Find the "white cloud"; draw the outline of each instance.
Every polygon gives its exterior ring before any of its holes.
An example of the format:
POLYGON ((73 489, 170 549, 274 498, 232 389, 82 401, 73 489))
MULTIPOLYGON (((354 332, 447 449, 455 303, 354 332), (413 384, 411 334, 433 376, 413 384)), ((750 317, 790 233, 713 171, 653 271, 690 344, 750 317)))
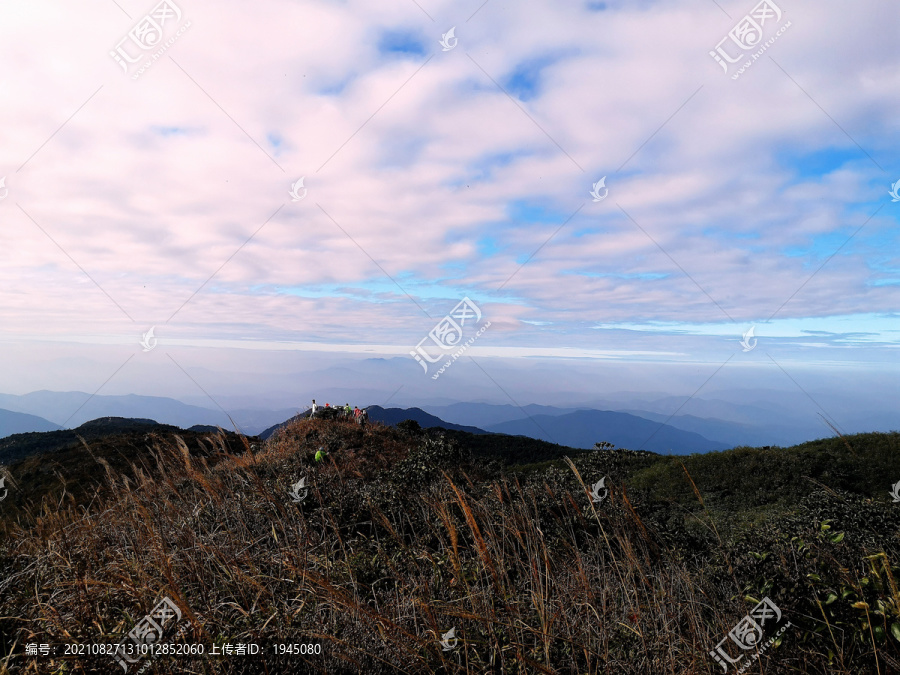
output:
MULTIPOLYGON (((796 292, 778 318, 833 317, 897 311, 900 284, 872 285, 874 259, 897 245, 896 212, 885 192, 896 179, 898 78, 893 69, 900 12, 874 0, 848 6, 783 7, 792 27, 737 82, 724 75, 707 53, 753 3, 728 2, 729 19, 714 3, 621 4, 599 12, 577 5, 490 2, 472 18, 454 2, 421 3, 434 22, 413 3, 266 2, 261 4, 178 2, 192 27, 137 82, 127 78, 107 53, 153 3, 123 2, 130 19, 112 2, 85 7, 18 0, 0 8, 0 59, 9 65, 0 97, 0 168, 11 194, 0 203, 0 312, 5 335, 128 335, 165 322, 195 293, 168 326, 187 340, 290 340, 298 343, 410 345, 464 292, 485 302, 501 330, 491 331, 495 349, 586 350, 596 321, 626 325, 654 321, 733 325, 766 319, 796 292), (386 30, 412 35, 427 54, 381 54, 378 44, 386 30), (543 61, 526 101, 509 99, 490 78, 516 93, 529 83, 510 81, 518 67, 543 61), (514 222, 508 217, 512 203, 540 205, 560 217, 550 222, 514 222), (811 274, 884 202, 885 207, 810 281, 811 274), (610 198, 594 205, 587 190, 606 174, 610 198), (436 40, 455 23, 458 48, 443 53, 436 40), (287 190, 302 175, 309 192, 305 201, 291 202, 287 190), (387 273, 427 309, 431 319, 386 277, 387 273), (566 215, 582 210, 548 242, 566 215), (480 241, 495 240, 497 253, 485 253, 480 241), (346 289, 332 298, 309 297, 337 288, 346 289)), ((628 338, 609 334, 606 349, 629 351, 628 338)))

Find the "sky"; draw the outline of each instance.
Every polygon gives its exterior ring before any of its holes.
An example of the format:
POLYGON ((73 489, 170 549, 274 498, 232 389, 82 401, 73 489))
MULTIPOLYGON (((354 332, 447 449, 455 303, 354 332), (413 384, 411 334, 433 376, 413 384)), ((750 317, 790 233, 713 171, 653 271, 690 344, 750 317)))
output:
POLYGON ((745 386, 790 390, 805 402, 823 392, 862 392, 896 410, 900 306, 900 42, 900 5, 875 1, 807 3, 722 0, 549 3, 415 0, 287 2, 93 0, 88 3, 8 0, 0 8, 0 310, 0 392, 20 394, 41 389, 199 397, 215 403, 243 398, 279 402, 358 377, 370 391, 404 389, 400 400, 571 401, 623 390, 689 395, 745 386))

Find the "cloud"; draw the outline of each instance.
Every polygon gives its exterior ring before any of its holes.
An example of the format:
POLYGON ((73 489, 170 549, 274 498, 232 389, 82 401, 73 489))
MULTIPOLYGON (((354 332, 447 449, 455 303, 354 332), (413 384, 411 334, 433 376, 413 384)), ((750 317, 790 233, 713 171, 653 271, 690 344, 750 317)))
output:
MULTIPOLYGON (((187 340, 288 340, 298 343, 411 345, 464 294, 480 301, 505 330, 491 331, 492 349, 583 350, 598 335, 593 326, 715 325, 738 336, 753 322, 816 320, 828 331, 855 316, 859 331, 897 342, 875 317, 898 311, 897 210, 885 191, 900 175, 896 164, 900 76, 890 66, 897 17, 875 0, 845 7, 783 7, 791 28, 737 81, 724 74, 708 53, 754 3, 729 3, 730 20, 714 3, 583 3, 560 7, 528 0, 513 9, 495 1, 463 11, 455 2, 374 6, 359 2, 271 2, 260 5, 178 3, 190 28, 135 82, 108 54, 153 4, 100 5, 87 9, 58 2, 38 8, 22 0, 0 10, 7 32, 0 54, 6 64, 0 144, 9 197, 0 202, 0 235, 3 332, 8 335, 136 335, 152 324, 166 325, 187 340), (610 198, 593 204, 589 186, 606 174, 610 198), (455 24, 459 45, 443 53, 437 40, 455 24), (293 203, 287 190, 302 175, 309 195, 293 203)), ((627 351, 635 329, 608 332, 604 348, 627 351)), ((686 341, 659 352, 691 350, 686 341)))

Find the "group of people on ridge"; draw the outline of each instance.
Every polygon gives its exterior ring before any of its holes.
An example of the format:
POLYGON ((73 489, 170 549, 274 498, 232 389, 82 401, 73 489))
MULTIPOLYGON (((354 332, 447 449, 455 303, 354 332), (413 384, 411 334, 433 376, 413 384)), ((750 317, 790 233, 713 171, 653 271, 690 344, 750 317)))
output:
POLYGON ((329 412, 326 416, 337 416, 347 419, 351 418, 363 427, 368 422, 368 412, 364 409, 357 407, 352 408, 348 402, 342 409, 340 406, 332 407, 327 402, 324 406, 319 406, 313 398, 309 417, 314 418, 320 410, 333 410, 337 412, 333 413, 329 412))

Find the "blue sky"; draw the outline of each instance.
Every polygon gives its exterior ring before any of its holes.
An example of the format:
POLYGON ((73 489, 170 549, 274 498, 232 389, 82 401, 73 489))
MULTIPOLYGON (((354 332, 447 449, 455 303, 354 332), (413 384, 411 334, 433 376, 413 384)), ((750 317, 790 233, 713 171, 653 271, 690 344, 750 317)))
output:
MULTIPOLYGON (((891 363, 900 339, 900 205, 888 193, 900 176, 900 84, 896 71, 900 9, 870 0, 845 8, 784 6, 780 24, 793 24, 745 74, 724 73, 709 53, 754 3, 583 3, 557 7, 542 3, 394 3, 383 8, 357 3, 271 1, 247 11, 236 1, 208 7, 179 2, 188 29, 149 70, 132 80, 109 55, 144 10, 139 4, 83 10, 59 2, 40 8, 18 1, 0 9, 8 34, 0 56, 22 66, 8 72, 2 99, 0 231, 0 341, 24 349, 23 365, 76 351, 84 365, 84 390, 116 371, 116 359, 145 358, 138 339, 149 328, 186 361, 227 342, 220 367, 231 368, 231 351, 273 345, 268 362, 275 368, 285 344, 314 353, 384 350, 386 357, 403 356, 464 296, 476 301, 493 327, 471 351, 489 360, 526 353, 572 368, 569 349, 601 362, 609 351, 643 369, 651 356, 632 357, 635 343, 661 362, 725 358, 729 348, 745 357, 739 342, 752 325, 762 346, 798 367, 824 363, 891 363), (609 196, 594 202, 590 187, 605 176, 609 196), (445 52, 439 40, 453 26, 459 42, 445 52), (303 176, 306 193, 298 200, 288 191, 303 176)), ((23 372, 19 381, 56 389, 52 371, 41 381, 23 372)))

